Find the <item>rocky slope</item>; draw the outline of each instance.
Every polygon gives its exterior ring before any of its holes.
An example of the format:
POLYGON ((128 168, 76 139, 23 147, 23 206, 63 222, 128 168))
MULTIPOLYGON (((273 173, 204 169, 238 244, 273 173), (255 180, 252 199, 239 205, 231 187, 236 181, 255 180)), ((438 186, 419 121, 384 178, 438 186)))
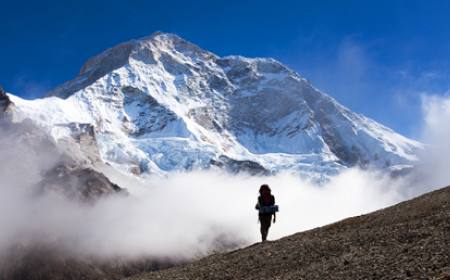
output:
POLYGON ((289 236, 276 241, 256 244, 250 247, 228 253, 214 255, 191 264, 151 273, 138 275, 128 280, 173 279, 372 279, 450 279, 450 186, 419 197, 367 215, 351 218, 323 227, 289 236))
POLYGON ((391 170, 405 169, 415 163, 417 152, 423 147, 420 143, 406 138, 366 117, 350 111, 326 94, 319 91, 301 76, 277 61, 269 58, 247 58, 239 56, 220 57, 172 34, 156 33, 150 36, 127 42, 111 48, 87 61, 76 78, 63 84, 49 93, 49 97, 30 101, 11 95, 7 96, 14 105, 14 120, 19 121, 28 118, 45 129, 57 142, 72 139, 87 127, 91 134, 91 145, 97 149, 101 161, 133 174, 164 174, 172 171, 215 168, 222 168, 234 172, 242 170, 266 174, 287 170, 318 179, 335 174, 344 168, 357 165, 365 167, 371 166, 391 170))

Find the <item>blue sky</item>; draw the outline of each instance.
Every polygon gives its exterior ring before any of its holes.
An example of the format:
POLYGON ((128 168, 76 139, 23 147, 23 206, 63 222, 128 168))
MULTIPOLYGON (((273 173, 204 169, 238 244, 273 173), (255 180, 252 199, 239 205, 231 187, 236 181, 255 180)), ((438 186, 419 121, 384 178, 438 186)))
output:
POLYGON ((53 87, 75 76, 86 59, 117 43, 151 34, 155 31, 173 32, 219 55, 240 54, 246 56, 273 57, 288 65, 312 82, 316 87, 330 94, 344 105, 357 112, 362 113, 410 137, 417 137, 421 113, 420 100, 424 94, 447 95, 450 85, 450 1, 232 1, 146 1, 142 0, 110 1, 9 1, 1 0, 0 49, 0 83, 10 92, 26 98, 37 98, 53 87))

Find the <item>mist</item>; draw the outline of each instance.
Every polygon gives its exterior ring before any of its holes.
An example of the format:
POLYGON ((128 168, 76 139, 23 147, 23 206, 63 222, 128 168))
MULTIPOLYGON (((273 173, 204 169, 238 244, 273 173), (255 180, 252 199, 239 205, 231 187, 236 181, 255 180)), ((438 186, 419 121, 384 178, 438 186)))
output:
POLYGON ((450 184, 449 160, 450 156, 450 97, 437 96, 433 95, 422 95, 422 101, 423 121, 422 140, 427 146, 423 154, 420 155, 420 161, 418 165, 417 182, 423 182, 423 185, 436 186, 445 186, 450 184))
POLYGON ((58 157, 43 150, 16 144, 16 139, 1 134, 0 169, 1 182, 0 189, 0 255, 16 244, 24 246, 38 242, 61 246, 65 252, 74 256, 91 256, 103 259, 118 257, 132 259, 144 257, 179 260, 194 259, 213 252, 245 246, 260 241, 259 226, 255 207, 259 186, 264 183, 269 184, 280 208, 276 223, 270 228, 269 239, 273 240, 287 235, 325 225, 345 218, 370 212, 449 184, 450 178, 446 162, 450 155, 450 100, 433 97, 424 98, 424 139, 426 150, 422 155, 419 163, 411 175, 397 178, 372 170, 349 169, 319 186, 294 174, 284 173, 269 177, 234 175, 213 171, 174 173, 167 178, 153 177, 142 179, 127 176, 108 169, 103 170, 111 180, 128 190, 129 196, 111 196, 102 198, 93 204, 82 203, 51 192, 36 197, 32 188, 41 178, 43 170, 55 162, 58 157))
POLYGON ((259 241, 259 226, 255 207, 259 186, 263 183, 269 183, 281 209, 276 224, 271 228, 270 238, 275 239, 289 234, 323 225, 347 217, 362 214, 397 202, 402 198, 397 191, 400 186, 399 182, 394 183, 380 174, 368 173, 355 169, 347 171, 320 187, 302 180, 293 174, 282 174, 272 177, 233 176, 214 172, 199 172, 178 174, 166 179, 156 178, 148 182, 136 182, 133 178, 122 179, 121 185, 128 188, 130 195, 104 198, 92 205, 66 199, 62 196, 51 193, 37 197, 12 189, 4 188, 0 203, 1 219, 0 248, 6 249, 11 241, 25 243, 36 241, 45 242, 56 242, 72 253, 78 256, 115 257, 149 257, 172 258, 176 260, 202 256, 216 250, 222 250, 250 244, 259 241))

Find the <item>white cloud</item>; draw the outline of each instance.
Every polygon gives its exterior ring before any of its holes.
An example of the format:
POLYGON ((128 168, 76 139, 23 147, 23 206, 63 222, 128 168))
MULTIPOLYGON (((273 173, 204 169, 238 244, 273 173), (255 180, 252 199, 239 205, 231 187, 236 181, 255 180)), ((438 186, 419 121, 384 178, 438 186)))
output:
POLYGON ((427 144, 427 148, 421 156, 421 161, 418 169, 420 172, 417 179, 431 186, 442 187, 446 185, 450 185, 450 172, 448 172, 448 160, 450 157, 450 98, 447 93, 443 95, 422 95, 422 107, 424 118, 423 118, 422 141, 427 144))
POLYGON ((37 240, 57 242, 74 255, 93 255, 104 258, 118 256, 131 258, 144 256, 160 258, 189 258, 206 254, 223 246, 238 245, 246 245, 259 241, 259 228, 255 206, 259 186, 263 183, 268 183, 271 187, 281 210, 276 224, 272 226, 269 237, 272 239, 319 226, 350 216, 363 214, 399 201, 404 198, 400 195, 401 180, 393 181, 384 175, 351 169, 334 178, 328 183, 322 186, 316 186, 291 174, 282 174, 271 177, 232 176, 223 173, 209 172, 195 172, 183 174, 175 174, 168 179, 154 178, 145 182, 123 177, 119 183, 130 190, 130 196, 103 199, 94 205, 90 206, 49 194, 41 197, 33 197, 24 192, 19 192, 14 178, 10 178, 11 184, 1 186, 0 209, 0 252, 15 243, 28 244, 37 240))

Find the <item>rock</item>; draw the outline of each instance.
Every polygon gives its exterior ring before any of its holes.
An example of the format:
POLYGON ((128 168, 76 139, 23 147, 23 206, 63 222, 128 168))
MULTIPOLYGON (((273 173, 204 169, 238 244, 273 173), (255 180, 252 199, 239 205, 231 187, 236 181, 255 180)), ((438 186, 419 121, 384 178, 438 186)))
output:
POLYGON ((44 178, 39 185, 40 192, 48 192, 50 191, 64 195, 67 198, 90 202, 94 202, 100 198, 116 194, 127 194, 126 190, 113 183, 103 174, 91 168, 68 164, 60 164, 45 173, 44 178))
POLYGON ((6 112, 14 105, 0 84, 0 115, 1 117, 2 113, 6 112))

